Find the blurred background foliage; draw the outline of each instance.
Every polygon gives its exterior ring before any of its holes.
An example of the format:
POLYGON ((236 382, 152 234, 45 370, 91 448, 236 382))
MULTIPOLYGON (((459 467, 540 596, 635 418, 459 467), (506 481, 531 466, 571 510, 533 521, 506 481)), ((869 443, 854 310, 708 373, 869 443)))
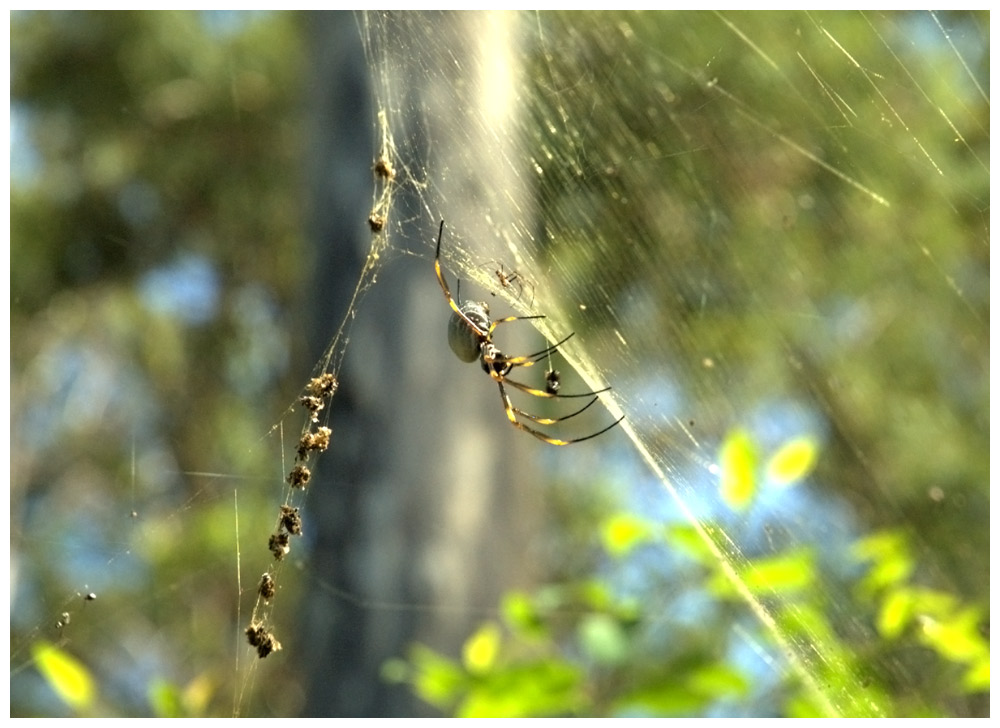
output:
POLYGON ((236 593, 218 574, 235 574, 234 491, 239 484, 239 526, 257 540, 270 527, 280 451, 256 446, 301 385, 304 347, 300 289, 309 263, 302 230, 302 54, 300 18, 291 14, 18 12, 11 17, 11 142, 12 532, 12 715, 59 713, 25 664, 25 646, 39 631, 52 640, 62 636, 97 675, 102 705, 91 714, 150 714, 147 691, 155 681, 211 685, 202 709, 215 714, 232 711, 232 648, 243 643, 236 593), (73 597, 86 584, 99 598, 91 604, 73 597), (52 631, 63 610, 74 619, 52 631))
MULTIPOLYGON (((306 282, 314 254, 304 230, 305 16, 286 13, 17 13, 11 17, 11 338, 12 342, 11 621, 11 715, 224 715, 234 711, 233 649, 244 649, 238 597, 218 574, 235 573, 235 489, 241 539, 259 539, 273 517, 279 450, 256 446, 304 382, 306 282), (78 685, 60 702, 60 679, 78 685)), ((586 137, 608 140, 600 159, 614 159, 616 140, 643 138, 652 159, 676 151, 662 147, 662 129, 673 129, 683 150, 708 149, 709 154, 681 155, 668 188, 622 151, 627 176, 587 168, 587 149, 558 149, 549 159, 582 163, 546 167, 539 196, 545 219, 569 218, 616 253, 593 270, 594 279, 655 302, 656 322, 647 328, 663 351, 727 351, 725 387, 739 403, 776 390, 817 405, 832 435, 821 448, 808 444, 804 472, 849 504, 863 525, 852 565, 831 569, 823 553, 782 547, 752 562, 743 582, 781 600, 775 615, 793 638, 801 628, 827 650, 816 678, 832 694, 862 691, 874 714, 988 714, 989 494, 989 105, 944 44, 918 46, 890 72, 902 75, 890 107, 909 112, 895 148, 872 130, 903 123, 885 117, 863 72, 844 78, 833 50, 827 68, 795 62, 805 15, 755 13, 739 15, 739 27, 795 78, 781 78, 726 33, 705 72, 755 95, 755 107, 774 114, 759 128, 707 94, 702 76, 666 89, 621 80, 655 77, 654 70, 613 73, 624 41, 685 55, 684 41, 707 43, 725 29, 717 15, 685 14, 684 33, 667 34, 663 22, 634 22, 625 41, 588 15, 560 16, 553 26, 574 28, 571 48, 552 43, 536 77, 557 88, 584 77, 608 99, 627 95, 637 117, 568 109, 586 137), (893 199, 891 207, 865 201, 818 167, 804 187, 801 155, 790 154, 771 131, 787 132, 813 154, 893 199), (947 97, 963 144, 940 132, 935 110, 901 81, 908 72, 931 98, 947 97), (835 320, 866 317, 817 349, 811 313, 817 304, 835 320), (839 78, 827 114, 791 91, 815 85, 817 78, 839 78), (754 245, 780 233, 783 258, 754 245), (666 235, 670 252, 643 246, 666 235), (754 326, 763 309, 770 326, 754 326)), ((764 706, 782 715, 808 715, 825 710, 796 682, 761 684, 721 636, 735 624, 751 633, 753 619, 688 530, 629 515, 612 488, 554 482, 547 495, 551 518, 567 527, 551 537, 559 566, 535 592, 512 592, 456 655, 404 644, 381 678, 406 685, 440 711, 467 715, 750 714, 764 706), (609 573, 648 582, 648 601, 622 597, 609 573)), ((739 432, 718 431, 723 472, 733 489, 722 498, 735 513, 753 505, 777 448, 739 432)), ((927 16, 828 14, 821 21, 834 37, 848 39, 861 67, 889 71, 880 34, 920 33, 927 16)), ((241 699, 241 712, 287 714, 301 704, 295 673, 311 669, 290 657, 241 699)), ((983 87, 988 88, 989 14, 940 14, 983 87)), ((706 423, 728 407, 689 382, 706 423)), ((574 239, 555 236, 545 254, 571 256, 574 239)), ((552 113, 537 87, 539 121, 552 113)))

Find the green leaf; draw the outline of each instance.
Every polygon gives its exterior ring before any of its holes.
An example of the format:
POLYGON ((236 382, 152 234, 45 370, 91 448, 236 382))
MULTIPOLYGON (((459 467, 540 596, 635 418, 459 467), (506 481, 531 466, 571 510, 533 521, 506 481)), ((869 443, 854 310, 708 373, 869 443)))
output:
POLYGON ((692 672, 687 681, 690 689, 698 694, 716 699, 734 696, 743 696, 747 694, 749 687, 748 681, 739 671, 723 663, 712 663, 701 667, 692 672))
POLYGON ((523 592, 517 591, 511 591, 504 595, 501 607, 503 618, 510 630, 516 635, 524 639, 535 639, 544 638, 546 634, 546 628, 531 597, 523 592))
POLYGON ((756 474, 758 457, 755 445, 747 432, 743 430, 734 430, 726 439, 721 448, 719 456, 721 472, 720 492, 722 497, 733 509, 742 509, 748 506, 757 489, 756 474))
POLYGON ((897 531, 883 531, 857 541, 851 550, 859 561, 869 561, 874 562, 869 572, 858 584, 862 593, 873 595, 891 587, 901 584, 907 580, 913 572, 915 565, 909 551, 905 535, 897 531))
POLYGON ((952 594, 940 590, 920 587, 912 587, 911 591, 913 595, 915 612, 941 619, 948 619, 960 605, 957 598, 952 594))
POLYGON ((154 716, 162 718, 176 718, 183 717, 181 691, 175 684, 161 679, 151 681, 147 691, 147 695, 154 716))
POLYGON ((984 657, 975 662, 971 668, 964 675, 962 681, 962 687, 967 692, 989 692, 990 688, 990 658, 988 653, 984 657))
POLYGON ((889 640, 900 636, 913 617, 914 600, 912 591, 907 588, 899 588, 890 591, 882 603, 877 620, 877 627, 881 635, 889 640))
POLYGON ((947 659, 956 662, 972 662, 989 651, 988 646, 978 633, 977 626, 980 619, 979 609, 967 608, 947 620, 939 620, 925 615, 920 619, 921 625, 922 641, 947 659))
POLYGON ((456 717, 521 717, 571 714, 580 710, 585 698, 580 689, 581 676, 578 668, 562 660, 539 660, 511 667, 491 674, 488 678, 471 684, 467 694, 456 712, 456 717))
POLYGON ((695 714, 709 703, 710 699, 691 691, 688 686, 671 681, 666 683, 657 685, 647 685, 627 693, 617 700, 615 707, 619 710, 633 710, 637 708, 644 709, 658 715, 688 715, 695 714))
POLYGON ((668 527, 666 537, 669 544, 683 551, 701 563, 715 565, 716 557, 709 547, 705 540, 695 527, 684 524, 678 524, 668 527))
POLYGON ((624 662, 629 654, 629 639, 620 622, 608 614, 588 614, 581 622, 578 628, 578 636, 583 650, 591 659, 600 664, 616 664, 624 662))
POLYGON ((39 641, 30 646, 37 669, 64 702, 78 712, 90 708, 93 704, 96 694, 95 683, 90 672, 82 662, 49 642, 39 641))
POLYGON ((821 707, 816 702, 814 697, 806 692, 802 691, 794 694, 786 701, 785 710, 786 716, 790 718, 818 718, 829 717, 821 707))
POLYGON ((792 485, 806 477, 813 469, 818 457, 818 443, 814 438, 802 436, 791 440, 784 444, 770 460, 766 469, 768 479, 776 484, 784 486, 792 485))
POLYGON ((801 548, 771 558, 755 560, 740 570, 742 581, 754 594, 801 592, 812 585, 816 577, 813 554, 810 548, 801 548))
POLYGON ((468 670, 473 673, 485 673, 494 667, 499 650, 501 636, 499 626, 492 622, 484 624, 470 637, 466 641, 463 646, 463 663, 468 670))
POLYGON ((603 523, 601 529, 602 542, 606 551, 614 557, 622 557, 642 543, 648 541, 653 531, 652 525, 636 516, 628 513, 616 513, 603 523))
POLYGON ((857 559, 864 561, 879 561, 891 556, 900 556, 907 553, 906 537, 902 532, 894 530, 883 530, 860 539, 854 544, 852 550, 857 559))
POLYGON ((414 691, 424 700, 444 710, 448 710, 467 687, 469 682, 465 674, 458 665, 428 648, 417 644, 412 650, 410 660, 414 670, 413 683, 414 691))

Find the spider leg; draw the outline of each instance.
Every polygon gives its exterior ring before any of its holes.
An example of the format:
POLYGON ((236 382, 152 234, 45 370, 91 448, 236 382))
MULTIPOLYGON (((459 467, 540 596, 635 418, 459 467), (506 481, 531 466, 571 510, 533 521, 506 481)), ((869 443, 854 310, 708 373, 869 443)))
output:
POLYGON ((538 319, 546 318, 545 315, 534 315, 530 316, 509 316, 498 320, 492 321, 487 335, 491 336, 494 330, 498 325, 516 321, 538 319))
POLYGON ((492 330, 488 331, 484 331, 461 310, 451 294, 448 286, 444 278, 439 257, 444 225, 444 219, 440 224, 434 264, 436 275, 445 297, 452 311, 462 319, 467 326, 479 336, 483 338, 488 338, 492 330))
POLYGON ((598 397, 595 396, 584 406, 573 413, 556 418, 545 418, 533 415, 522 410, 516 407, 512 407, 515 413, 538 424, 547 425, 555 424, 567 420, 580 414, 598 401, 598 397))
MULTIPOLYGON (((504 357, 503 362, 510 365, 512 367, 521 366, 525 367, 530 366, 553 353, 563 344, 575 334, 571 333, 555 344, 541 351, 528 355, 513 357, 504 357)), ((494 324, 501 323, 510 319, 501 319, 500 321, 494 322, 494 324)), ((542 316, 537 317, 525 317, 528 318, 541 318, 542 316)), ((519 317, 509 317, 515 319, 519 317)))
POLYGON ((501 381, 497 381, 500 393, 509 422, 517 428, 532 435, 538 439, 550 444, 560 446, 567 445, 588 440, 598 436, 620 423, 623 417, 597 432, 581 438, 576 438, 567 440, 551 437, 541 432, 526 425, 518 420, 516 414, 519 410, 513 407, 501 381))
POLYGON ((517 419, 515 411, 504 389, 502 382, 497 381, 500 393, 509 422, 517 428, 532 435, 538 439, 550 444, 559 446, 571 444, 572 440, 569 441, 551 437, 522 423, 517 419))

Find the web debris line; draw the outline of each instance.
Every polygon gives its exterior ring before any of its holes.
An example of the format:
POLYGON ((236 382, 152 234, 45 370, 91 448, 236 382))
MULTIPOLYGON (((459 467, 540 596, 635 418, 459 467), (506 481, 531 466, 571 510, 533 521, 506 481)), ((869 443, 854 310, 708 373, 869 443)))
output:
MULTIPOLYGON (((371 168, 374 180, 372 205, 367 221, 372 236, 370 246, 344 316, 297 400, 290 405, 264 437, 271 436, 277 429, 281 446, 281 469, 284 474, 283 497, 266 544, 273 560, 257 582, 255 605, 243 634, 252 649, 256 649, 258 661, 283 648, 271 627, 282 563, 291 552, 294 537, 303 534, 302 502, 310 479, 312 462, 331 445, 332 431, 329 426, 331 402, 339 386, 339 373, 345 356, 358 306, 375 281, 389 243, 386 229, 397 185, 398 156, 391 134, 385 109, 380 106, 376 121, 379 150, 371 168), (286 470, 285 457, 284 420, 296 409, 305 410, 305 417, 300 431, 292 469, 286 470)), ((249 688, 250 676, 243 683, 244 692, 249 688)))

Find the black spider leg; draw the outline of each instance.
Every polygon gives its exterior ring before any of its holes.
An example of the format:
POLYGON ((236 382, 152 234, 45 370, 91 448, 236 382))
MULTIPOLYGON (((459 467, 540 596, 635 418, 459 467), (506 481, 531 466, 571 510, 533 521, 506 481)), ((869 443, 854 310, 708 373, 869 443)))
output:
POLYGON ((463 312, 456 301, 452 296, 444 277, 440 262, 440 250, 444 225, 444 221, 442 218, 439 229, 439 235, 437 240, 436 253, 434 262, 436 275, 445 297, 454 314, 460 317, 467 326, 482 340, 487 340, 489 337, 489 332, 482 329, 463 312))
MULTIPOLYGON (((529 419, 538 424, 547 425, 555 424, 572 418, 582 413, 598 401, 598 397, 594 396, 588 403, 573 413, 556 418, 549 418, 533 415, 512 405, 512 408, 517 414, 525 418, 529 419)), ((512 380, 504 380, 509 382, 512 380)))
MULTIPOLYGON (((533 315, 529 316, 509 316, 498 320, 492 321, 486 336, 491 339, 494 331, 500 324, 518 321, 540 319, 546 318, 546 315, 533 315)), ((536 356, 535 354, 524 357, 519 357, 505 358, 506 363, 511 363, 515 360, 526 359, 530 359, 536 356)), ((570 336, 566 337, 560 344, 568 340, 572 335, 571 333, 570 336)), ((560 345, 556 344, 552 349, 560 345)), ((517 367, 520 364, 512 364, 517 367)))
POLYGON ((519 429, 532 435, 538 439, 550 444, 562 446, 585 441, 603 434, 620 423, 624 417, 619 419, 597 432, 584 437, 565 440, 551 437, 520 422, 516 416, 517 410, 512 405, 503 385, 503 380, 497 380, 498 387, 505 411, 511 424, 519 429))

